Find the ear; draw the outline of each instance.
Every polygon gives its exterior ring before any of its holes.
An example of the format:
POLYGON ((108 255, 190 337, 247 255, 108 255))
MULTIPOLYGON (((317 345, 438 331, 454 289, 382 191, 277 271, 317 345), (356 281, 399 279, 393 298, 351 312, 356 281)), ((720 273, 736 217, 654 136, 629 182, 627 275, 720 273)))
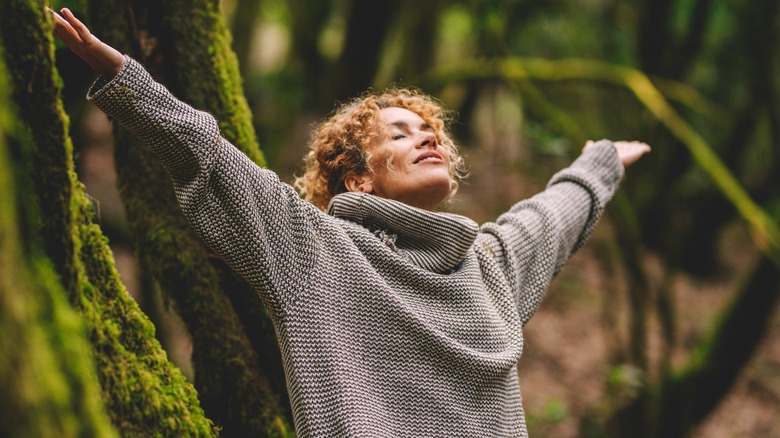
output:
POLYGON ((349 192, 354 192, 373 193, 372 180, 365 175, 350 175, 345 178, 345 186, 349 192))

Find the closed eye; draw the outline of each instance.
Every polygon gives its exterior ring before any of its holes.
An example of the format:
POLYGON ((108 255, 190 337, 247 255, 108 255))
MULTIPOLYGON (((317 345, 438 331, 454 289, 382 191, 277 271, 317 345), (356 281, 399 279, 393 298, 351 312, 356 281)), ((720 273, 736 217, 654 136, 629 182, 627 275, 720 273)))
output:
POLYGON ((400 135, 395 135, 391 137, 393 141, 394 140, 398 140, 401 139, 405 137, 405 135, 399 134, 400 135))

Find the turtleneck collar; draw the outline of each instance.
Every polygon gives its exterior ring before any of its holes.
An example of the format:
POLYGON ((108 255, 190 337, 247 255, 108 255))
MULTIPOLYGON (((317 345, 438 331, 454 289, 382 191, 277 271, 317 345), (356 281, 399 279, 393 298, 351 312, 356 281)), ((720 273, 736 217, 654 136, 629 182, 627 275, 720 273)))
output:
POLYGON ((328 214, 360 224, 379 235, 393 249, 413 263, 425 269, 439 273, 445 273, 456 267, 463 259, 477 236, 478 225, 468 217, 442 212, 432 212, 407 205, 397 201, 359 192, 347 192, 335 196, 331 201, 328 208, 328 214), (388 235, 395 235, 395 241, 388 239, 388 235))

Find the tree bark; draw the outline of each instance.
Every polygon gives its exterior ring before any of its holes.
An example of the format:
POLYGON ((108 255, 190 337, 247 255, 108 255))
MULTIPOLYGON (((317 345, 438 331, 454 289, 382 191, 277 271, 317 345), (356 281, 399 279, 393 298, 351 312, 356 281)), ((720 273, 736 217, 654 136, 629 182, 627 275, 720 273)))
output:
POLYGON ((29 139, 21 139, 12 127, 6 69, 4 62, 0 61, 0 334, 0 436, 38 437, 117 436, 100 399, 100 387, 93 377, 94 367, 83 325, 67 300, 66 294, 52 265, 42 249, 42 240, 33 237, 35 223, 41 219, 29 206, 35 202, 29 173, 20 170, 29 168, 29 163, 23 159, 31 154, 29 139))
MULTIPOLYGON (((120 282, 106 238, 92 219, 94 211, 74 173, 71 141, 68 135, 68 120, 62 109, 59 80, 54 69, 50 22, 41 1, 5 0, 1 22, 3 47, 20 120, 29 132, 31 148, 19 166, 35 195, 40 222, 32 224, 31 236, 38 235, 46 242, 44 250, 59 278, 70 301, 80 312, 87 332, 101 388, 102 401, 114 426, 124 434, 144 436, 159 435, 209 436, 215 433, 211 422, 203 416, 194 388, 170 362, 154 336, 154 328, 120 282)), ((79 385, 72 387, 77 398, 73 408, 100 403, 92 390, 79 392, 79 385)), ((71 356, 68 345, 62 344, 56 354, 64 357, 71 356)), ((29 396, 47 398, 44 393, 29 396)), ((66 379, 60 385, 70 386, 66 379)), ((32 327, 28 335, 35 336, 32 327)))
POLYGON ((333 95, 321 92, 324 97, 324 102, 336 100, 344 101, 364 91, 371 86, 382 59, 382 46, 386 39, 391 21, 399 7, 399 1, 389 1, 369 2, 358 0, 352 0, 349 4, 349 10, 347 14, 348 23, 345 38, 344 48, 333 70, 329 82, 333 85, 326 90, 333 91, 333 95))

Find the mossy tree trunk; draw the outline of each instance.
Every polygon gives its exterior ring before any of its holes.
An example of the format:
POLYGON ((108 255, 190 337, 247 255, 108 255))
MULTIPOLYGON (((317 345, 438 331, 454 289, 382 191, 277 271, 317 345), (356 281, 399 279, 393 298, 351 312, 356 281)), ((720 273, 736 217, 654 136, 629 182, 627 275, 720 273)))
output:
MULTIPOLYGON (((272 325, 256 293, 221 262, 209 254, 181 214, 168 175, 147 148, 122 129, 117 129, 116 158, 120 191, 137 244, 142 268, 148 271, 182 318, 192 338, 193 348, 192 360, 199 397, 208 416, 220 426, 225 436, 284 436, 290 433, 290 415, 280 354, 272 325)), ((103 39, 143 63, 157 79, 184 101, 215 116, 225 137, 260 165, 264 164, 242 89, 236 58, 231 49, 217 1, 169 1, 153 6, 145 2, 103 1, 90 4, 90 16, 94 31, 103 39)))
MULTIPOLYGON (((109 420, 122 435, 147 436, 210 436, 216 434, 212 423, 204 416, 194 389, 168 360, 154 334, 154 328, 120 282, 106 238, 92 219, 94 211, 75 173, 67 118, 62 109, 60 82, 53 65, 51 26, 42 1, 4 0, 1 18, 2 47, 20 123, 29 135, 29 149, 23 147, 14 158, 18 179, 30 192, 37 220, 27 222, 26 240, 39 238, 43 248, 40 258, 32 245, 18 260, 19 269, 13 272, 21 287, 14 296, 3 292, 4 307, 19 320, 26 310, 28 317, 20 331, 7 330, 27 340, 3 350, 3 357, 14 358, 11 373, 2 376, 25 378, 33 372, 41 385, 24 387, 26 400, 16 401, 4 390, 2 400, 10 400, 14 409, 3 409, 3 414, 19 416, 11 420, 31 424, 30 435, 20 431, 9 436, 109 436, 113 433, 102 412, 107 412, 109 420), (66 297, 79 312, 89 341, 86 348, 80 344, 77 322, 62 303, 66 297), (43 345, 34 360, 41 364, 25 370, 25 345, 43 345), (61 415, 51 416, 45 402, 50 397, 59 404, 61 415), (95 374, 102 390, 96 390, 94 379, 95 374), (44 408, 36 409, 31 400, 44 408)), ((2 239, 4 257, 16 258, 13 240, 2 239)), ((7 218, 11 206, 2 205, 7 218)), ((12 231, 4 220, 5 234, 12 231)), ((13 267, 3 263, 4 270, 13 267)))
POLYGON ((29 140, 19 138, 9 109, 10 101, 5 64, 0 59, 0 334, 0 436, 36 437, 117 436, 100 401, 100 387, 93 377, 94 364, 91 359, 84 326, 67 300, 65 292, 41 245, 42 241, 35 238, 34 223, 39 221, 30 182, 29 163, 23 159, 31 154, 29 140))

